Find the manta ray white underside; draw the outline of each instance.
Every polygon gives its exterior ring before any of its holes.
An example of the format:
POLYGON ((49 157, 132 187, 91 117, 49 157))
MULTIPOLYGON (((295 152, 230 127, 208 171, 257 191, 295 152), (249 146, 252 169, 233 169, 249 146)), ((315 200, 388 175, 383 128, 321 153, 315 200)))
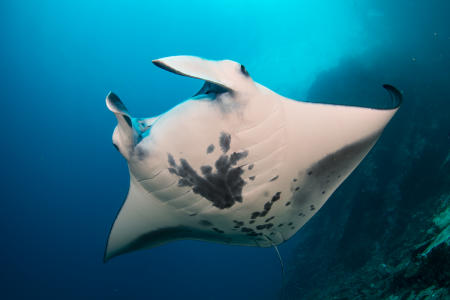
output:
POLYGON ((266 247, 282 243, 295 234, 322 206, 329 197, 362 160, 375 143, 386 125, 397 111, 401 101, 401 95, 393 86, 385 85, 393 100, 392 109, 378 109, 300 102, 283 97, 253 81, 243 66, 233 61, 212 61, 190 56, 174 56, 153 61, 155 65, 175 73, 204 80, 204 86, 196 95, 160 116, 152 118, 133 118, 116 95, 110 93, 106 99, 107 106, 117 116, 118 124, 113 135, 113 143, 127 160, 130 173, 130 187, 128 195, 111 229, 105 253, 105 260, 124 253, 157 246, 178 239, 194 239, 240 245, 266 247))

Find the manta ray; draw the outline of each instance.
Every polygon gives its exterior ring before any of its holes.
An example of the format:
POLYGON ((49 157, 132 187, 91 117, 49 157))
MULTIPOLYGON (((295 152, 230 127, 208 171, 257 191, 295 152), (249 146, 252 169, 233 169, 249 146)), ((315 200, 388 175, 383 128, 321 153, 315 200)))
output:
POLYGON ((127 161, 130 175, 130 187, 127 197, 112 226, 105 251, 104 260, 133 251, 155 247, 175 240, 190 239, 237 245, 267 247, 279 245, 294 235, 323 205, 332 194, 357 166, 374 145, 385 127, 397 111, 402 99, 401 93, 391 85, 383 85, 392 98, 392 108, 381 109, 303 102, 286 98, 255 82, 242 64, 229 60, 214 61, 192 56, 173 56, 152 61, 156 66, 176 74, 203 80, 203 86, 195 95, 159 116, 148 118, 133 118, 120 99, 112 92, 107 95, 106 105, 116 116, 118 123, 113 134, 113 144, 127 161))

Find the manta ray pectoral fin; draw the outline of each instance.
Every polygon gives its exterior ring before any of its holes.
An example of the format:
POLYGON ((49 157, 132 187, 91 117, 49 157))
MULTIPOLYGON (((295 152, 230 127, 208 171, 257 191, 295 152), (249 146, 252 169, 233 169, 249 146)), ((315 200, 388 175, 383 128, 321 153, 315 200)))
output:
POLYGON ((183 217, 178 214, 168 206, 153 198, 140 185, 132 176, 127 198, 119 212, 110 231, 104 256, 105 262, 114 257, 126 253, 141 249, 151 248, 165 243, 174 240, 182 238, 188 234, 189 229, 181 225, 183 221, 183 217))

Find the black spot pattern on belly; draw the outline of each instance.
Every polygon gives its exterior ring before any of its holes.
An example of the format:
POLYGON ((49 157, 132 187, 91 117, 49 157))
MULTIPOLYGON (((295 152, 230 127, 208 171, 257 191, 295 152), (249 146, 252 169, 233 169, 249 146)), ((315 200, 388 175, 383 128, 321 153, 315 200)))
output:
POLYGON ((233 220, 233 221, 235 224, 234 228, 239 228, 243 226, 244 224, 244 222, 242 221, 233 220))
POLYGON ((271 179, 270 178, 270 182, 272 182, 278 179, 280 177, 277 175, 271 179))
POLYGON ((229 151, 231 140, 231 135, 227 133, 223 132, 222 132, 220 137, 219 140, 219 144, 223 152, 225 153, 229 151))
POLYGON ((170 153, 168 154, 169 172, 180 177, 178 184, 179 187, 188 186, 192 187, 193 192, 200 195, 206 199, 212 202, 213 206, 217 207, 221 209, 232 207, 237 202, 242 202, 242 191, 243 187, 246 183, 242 177, 244 170, 240 167, 236 167, 237 162, 248 155, 248 151, 238 152, 234 152, 230 155, 225 154, 230 149, 231 138, 230 134, 222 133, 219 140, 221 148, 224 153, 219 157, 215 163, 215 172, 212 166, 205 165, 199 168, 203 176, 200 176, 193 168, 186 159, 180 158, 178 166, 174 158, 170 153))
POLYGON ((206 154, 209 154, 213 152, 215 148, 213 144, 210 144, 207 148, 206 152, 208 153, 206 154))
POLYGON ((275 216, 273 216, 265 220, 265 222, 268 222, 275 218, 275 216))
POLYGON ((257 225, 256 228, 258 230, 269 229, 273 227, 273 224, 272 223, 268 223, 268 224, 257 225))
POLYGON ((262 235, 262 233, 259 233, 255 232, 255 230, 251 228, 246 227, 242 227, 244 228, 241 228, 241 231, 245 233, 246 233, 247 236, 253 236, 253 237, 262 235))
POLYGON ((251 219, 255 219, 258 217, 263 217, 267 215, 267 214, 270 210, 273 204, 280 199, 281 192, 277 192, 272 198, 272 199, 264 204, 263 211, 259 212, 253 212, 251 215, 251 219))

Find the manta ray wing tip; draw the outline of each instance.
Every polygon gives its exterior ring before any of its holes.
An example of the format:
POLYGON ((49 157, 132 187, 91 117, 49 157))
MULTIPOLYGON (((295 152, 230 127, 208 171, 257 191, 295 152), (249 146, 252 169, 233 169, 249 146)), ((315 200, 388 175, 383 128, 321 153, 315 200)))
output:
POLYGON ((395 109, 398 108, 402 104, 403 98, 402 94, 398 89, 393 86, 389 84, 383 84, 382 86, 388 91, 392 99, 393 104, 393 108, 391 109, 395 109))

